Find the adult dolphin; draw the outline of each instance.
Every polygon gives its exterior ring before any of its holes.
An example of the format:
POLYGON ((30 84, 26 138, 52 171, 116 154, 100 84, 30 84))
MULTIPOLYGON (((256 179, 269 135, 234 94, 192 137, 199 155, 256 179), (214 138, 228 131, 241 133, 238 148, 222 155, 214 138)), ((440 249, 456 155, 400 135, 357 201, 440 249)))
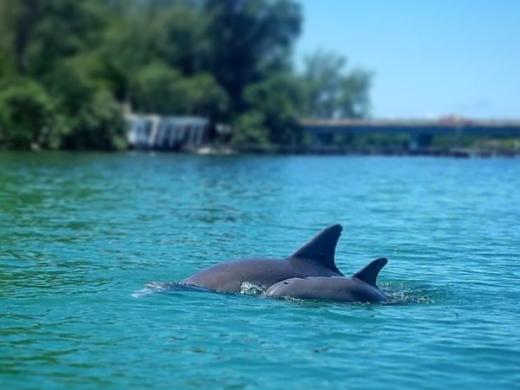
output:
POLYGON ((372 303, 385 301, 387 297, 379 288, 376 283, 378 274, 387 263, 387 259, 382 258, 373 261, 360 271, 355 274, 351 278, 345 277, 324 277, 292 278, 275 284, 268 288, 264 295, 271 297, 289 297, 303 299, 329 300, 347 302, 368 302, 372 303))
POLYGON ((190 286, 200 287, 221 292, 240 292, 243 282, 249 282, 266 288, 280 281, 295 277, 302 278, 313 276, 321 276, 326 277, 343 275, 336 266, 334 257, 336 245, 342 230, 341 225, 337 224, 325 229, 288 258, 280 260, 257 258, 239 260, 221 263, 201 271, 183 280, 180 284, 190 286))

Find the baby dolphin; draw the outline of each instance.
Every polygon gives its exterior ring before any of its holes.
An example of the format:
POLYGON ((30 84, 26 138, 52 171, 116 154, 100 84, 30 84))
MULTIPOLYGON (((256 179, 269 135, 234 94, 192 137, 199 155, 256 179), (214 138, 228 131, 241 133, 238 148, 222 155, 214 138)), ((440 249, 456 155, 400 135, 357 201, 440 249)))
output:
POLYGON ((378 287, 376 283, 377 277, 382 268, 387 264, 387 258, 380 258, 373 261, 350 278, 346 277, 321 277, 293 278, 276 283, 267 289, 264 295, 271 297, 289 297, 303 299, 327 300, 347 302, 368 302, 372 303, 385 301, 387 297, 378 287))
POLYGON ((201 271, 181 281, 181 285, 200 287, 221 292, 239 292, 243 283, 248 282, 266 288, 281 281, 292 278, 302 278, 314 276, 328 277, 333 276, 343 276, 336 266, 334 257, 336 245, 342 230, 341 225, 337 224, 325 229, 293 254, 284 260, 278 260, 258 258, 239 260, 221 263, 201 271))

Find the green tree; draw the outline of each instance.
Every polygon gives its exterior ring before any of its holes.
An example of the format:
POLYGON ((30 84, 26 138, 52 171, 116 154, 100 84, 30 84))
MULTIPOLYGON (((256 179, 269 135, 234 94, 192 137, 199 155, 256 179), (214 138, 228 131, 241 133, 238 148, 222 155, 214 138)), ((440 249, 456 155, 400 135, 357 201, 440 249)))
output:
POLYGON ((199 115, 206 116, 212 119, 217 119, 225 113, 227 102, 227 95, 210 74, 198 74, 192 77, 183 77, 180 72, 163 63, 157 62, 144 67, 136 76, 131 91, 131 100, 135 110, 146 113, 157 113, 167 115, 199 115))
POLYGON ((291 49, 302 27, 301 7, 293 0, 0 0, 0 145, 14 148, 117 149, 123 147, 125 130, 122 106, 130 102, 134 111, 167 115, 194 115, 208 117, 214 123, 231 124, 234 131, 232 139, 235 144, 293 144, 301 142, 298 121, 301 116, 320 117, 363 117, 368 115, 371 76, 363 71, 344 72, 345 62, 341 57, 326 53, 318 53, 308 58, 306 72, 301 78, 291 69, 291 49))
POLYGON ((131 89, 136 77, 145 67, 156 62, 166 62, 159 57, 158 40, 156 30, 151 28, 154 24, 153 17, 147 12, 137 6, 136 2, 129 2, 125 0, 123 5, 117 2, 114 6, 112 22, 107 30, 102 44, 99 51, 99 60, 103 65, 104 77, 108 82, 112 91, 119 101, 130 101, 131 89))
POLYGON ((91 48, 100 42, 101 34, 104 22, 101 10, 102 0, 2 0, 5 2, 0 15, 9 33, 4 38, 13 55, 16 69, 19 74, 41 77, 51 70, 62 58, 69 57, 91 48))
POLYGON ((182 88, 180 84, 182 77, 178 71, 161 62, 155 62, 144 67, 136 74, 130 88, 130 100, 134 109, 138 112, 164 114, 176 114, 180 115, 188 113, 188 104, 184 98, 182 88))
POLYGON ((231 141, 233 145, 241 147, 262 146, 267 146, 270 144, 269 135, 269 131, 265 126, 265 117, 261 112, 255 111, 247 112, 239 116, 235 121, 233 126, 235 130, 232 135, 231 141))
POLYGON ((206 71, 211 53, 211 40, 208 31, 210 18, 198 8, 193 6, 189 6, 189 2, 181 2, 165 10, 161 10, 154 19, 152 30, 156 43, 159 57, 161 58, 172 67, 179 70, 183 75, 191 76, 197 73, 206 71))
POLYGON ((41 8, 42 4, 36 0, 3 0, 0 4, 0 27, 2 43, 2 47, 11 59, 11 65, 16 69, 17 73, 22 74, 26 73, 28 69, 28 57, 29 45, 34 35, 34 31, 42 12, 41 8))
POLYGON ((223 118, 228 108, 228 97, 223 88, 219 85, 211 74, 207 73, 200 73, 192 77, 184 79, 182 83, 184 94, 184 98, 189 106, 188 114, 193 115, 205 116, 215 121, 223 118))
POLYGON ((48 145, 50 141, 53 116, 53 109, 51 100, 43 87, 34 81, 26 79, 16 79, 9 83, 3 83, 0 87, 0 145, 2 148, 17 149, 26 149, 37 148, 48 145))
POLYGON ((278 73, 263 81, 248 87, 245 92, 246 101, 249 106, 251 111, 261 113, 262 120, 262 127, 269 129, 268 135, 268 139, 271 143, 280 144, 295 144, 301 142, 301 134, 298 122, 303 102, 302 99, 303 94, 302 85, 296 77, 288 73, 278 73))
POLYGON ((245 90, 248 86, 264 79, 273 72, 288 68, 290 50, 294 41, 300 32, 302 19, 300 5, 290 0, 251 0, 247 1, 239 0, 206 0, 206 10, 211 18, 208 33, 212 40, 212 56, 209 70, 226 91, 230 99, 231 113, 241 113, 248 109, 244 94, 245 90))
POLYGON ((60 147, 64 149, 75 150, 121 150, 126 148, 126 124, 122 115, 121 107, 107 90, 96 90, 90 98, 77 113, 75 117, 62 117, 63 135, 60 147))
POLYGON ((371 74, 362 70, 356 70, 345 73, 346 59, 333 53, 318 51, 305 59, 305 70, 303 76, 305 87, 305 102, 303 112, 304 116, 315 118, 362 118, 368 115, 370 106, 369 91, 371 80, 371 74))
POLYGON ((88 66, 80 66, 77 61, 84 63, 79 59, 63 62, 48 78, 52 81, 50 91, 55 101, 56 113, 56 121, 53 133, 57 134, 54 147, 65 149, 95 149, 102 150, 121 149, 125 147, 125 125, 121 105, 117 103, 108 89, 104 87, 102 82, 92 77, 91 73, 92 69, 88 66))

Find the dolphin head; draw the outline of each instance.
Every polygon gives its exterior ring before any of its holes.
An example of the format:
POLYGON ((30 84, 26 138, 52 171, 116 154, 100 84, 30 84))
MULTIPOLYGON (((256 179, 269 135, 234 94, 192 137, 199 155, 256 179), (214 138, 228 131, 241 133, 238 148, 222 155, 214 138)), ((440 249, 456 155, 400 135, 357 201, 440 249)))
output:
POLYGON ((299 297, 302 291, 306 286, 302 283, 307 279, 299 278, 290 278, 277 283, 271 286, 265 291, 264 295, 274 297, 282 297, 286 296, 299 297))

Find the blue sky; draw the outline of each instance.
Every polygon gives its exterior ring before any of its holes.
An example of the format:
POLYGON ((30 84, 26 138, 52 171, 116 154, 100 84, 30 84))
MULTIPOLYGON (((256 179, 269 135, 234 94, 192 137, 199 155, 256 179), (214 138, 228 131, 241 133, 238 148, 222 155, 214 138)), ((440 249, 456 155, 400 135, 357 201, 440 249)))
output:
POLYGON ((476 118, 520 118, 520 0, 366 0, 362 1, 342 0, 299 0, 303 8, 304 20, 303 33, 296 47, 295 53, 297 66, 301 67, 303 56, 318 49, 334 51, 348 58, 350 67, 361 67, 374 73, 372 93, 372 116, 388 118, 396 117, 417 118, 457 115, 476 118))

